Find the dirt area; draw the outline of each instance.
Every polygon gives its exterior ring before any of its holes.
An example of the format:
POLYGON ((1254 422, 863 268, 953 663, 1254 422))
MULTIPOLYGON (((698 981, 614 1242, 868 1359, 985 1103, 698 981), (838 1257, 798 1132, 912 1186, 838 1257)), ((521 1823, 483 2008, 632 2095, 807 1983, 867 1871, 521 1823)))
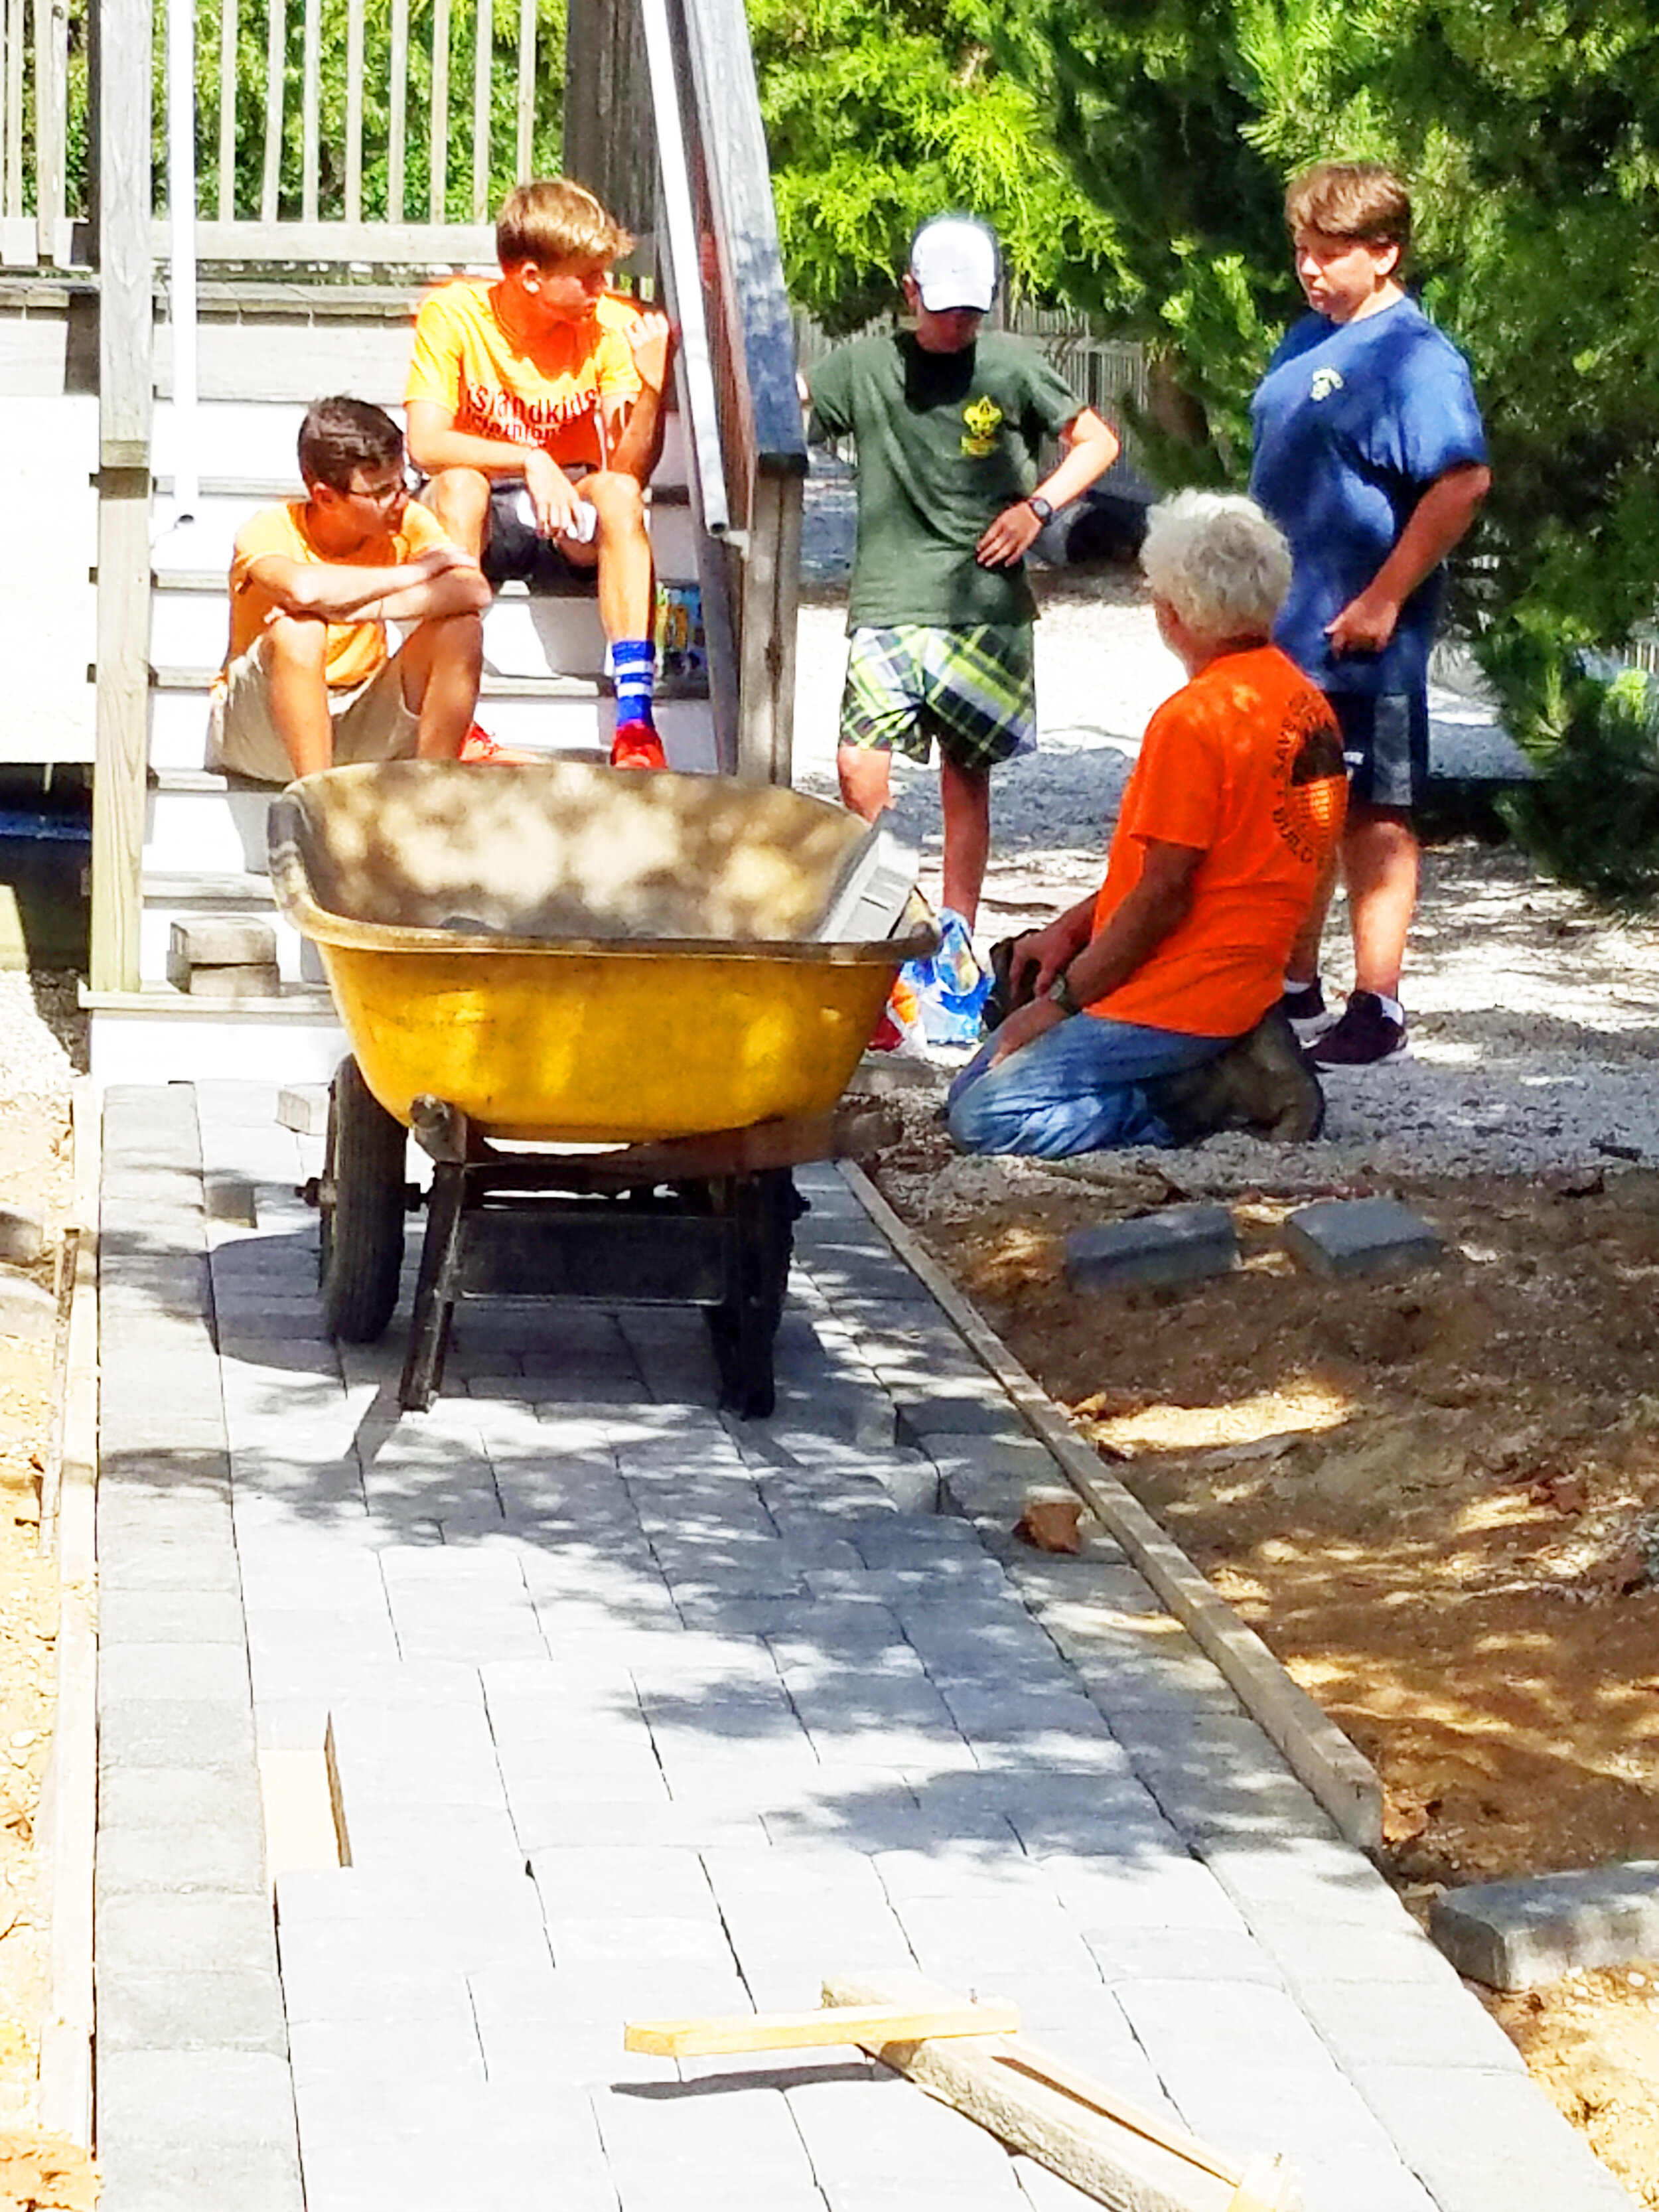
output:
MULTIPOLYGON (((81 1042, 73 979, 0 975, 0 1205, 45 1214, 47 1247, 39 1264, 24 1269, 0 1266, 0 2203, 80 2203, 48 2180, 31 2145, 41 2023, 48 1965, 52 1875, 37 1833, 52 1739, 58 1596, 56 1565, 39 1551, 42 1481, 52 1446, 57 1246, 73 1196, 67 1090, 81 1042)), ((71 2161, 82 2189, 84 2160, 71 2161)))
MULTIPOLYGON (((1296 1200, 1248 1192, 1233 1200, 1244 1257, 1235 1274, 1184 1291, 1073 1295, 1062 1279, 1066 1233, 1187 1195, 1178 1153, 1158 1172, 1140 1158, 1086 1184, 1039 1173, 999 1202, 963 1202, 994 1164, 953 1161, 941 1131, 917 1115, 908 1140, 881 1164, 880 1182, 1024 1364, 1076 1416, 1106 1460, 1377 1767, 1388 1794, 1388 1870, 1418 1911, 1446 1883, 1659 1855, 1659 1172, 1574 1170, 1544 1177, 1343 1181, 1332 1194, 1396 1194, 1435 1223, 1448 1244, 1445 1265, 1401 1280, 1328 1285, 1298 1273, 1279 1247, 1278 1226, 1296 1200)), ((1639 1967, 1489 2002, 1544 2085, 1642 2203, 1659 2209, 1659 1970, 1639 1967)))
MULTIPOLYGON (((56 1566, 39 1551, 41 1482, 50 1444, 54 1328, 50 1302, 43 1297, 38 1318, 20 1328, 0 1297, 0 2124, 25 2121, 32 2112, 46 1971, 50 1907, 49 1869, 36 1845, 41 1788, 51 1747, 57 1598, 56 1566)), ((49 1208, 49 1218, 61 1220, 70 1196, 69 1137, 62 1101, 24 1096, 0 1105, 0 1205, 49 1208)), ((27 1273, 47 1293, 53 1285, 52 1254, 27 1273)))

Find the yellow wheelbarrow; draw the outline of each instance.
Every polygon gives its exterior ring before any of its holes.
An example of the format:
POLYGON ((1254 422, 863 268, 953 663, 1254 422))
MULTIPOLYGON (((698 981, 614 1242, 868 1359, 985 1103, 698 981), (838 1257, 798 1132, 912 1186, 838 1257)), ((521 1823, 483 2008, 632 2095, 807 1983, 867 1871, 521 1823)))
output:
POLYGON ((872 833, 842 809, 776 787, 558 763, 516 767, 409 762, 333 769, 290 786, 270 813, 271 880, 279 907, 318 948, 353 1050, 334 1079, 325 1169, 313 1192, 321 1212, 320 1298, 331 1332, 349 1341, 377 1340, 396 1309, 403 1253, 407 1132, 435 1163, 400 1402, 423 1409, 439 1386, 454 1305, 473 1297, 567 1297, 702 1306, 708 1315, 726 1406, 750 1416, 772 1410, 772 1347, 787 1280, 794 1208, 791 1167, 867 1148, 881 1131, 838 1103, 902 963, 935 949, 931 925, 864 939, 844 934, 872 833))

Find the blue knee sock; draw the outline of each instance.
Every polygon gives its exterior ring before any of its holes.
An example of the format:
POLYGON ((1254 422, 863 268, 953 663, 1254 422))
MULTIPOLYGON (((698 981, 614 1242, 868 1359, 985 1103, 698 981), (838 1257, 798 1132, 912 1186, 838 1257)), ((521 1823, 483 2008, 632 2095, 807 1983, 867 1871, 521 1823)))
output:
POLYGON ((617 723, 652 722, 655 652, 654 643, 649 639, 614 641, 610 647, 616 698, 617 723))

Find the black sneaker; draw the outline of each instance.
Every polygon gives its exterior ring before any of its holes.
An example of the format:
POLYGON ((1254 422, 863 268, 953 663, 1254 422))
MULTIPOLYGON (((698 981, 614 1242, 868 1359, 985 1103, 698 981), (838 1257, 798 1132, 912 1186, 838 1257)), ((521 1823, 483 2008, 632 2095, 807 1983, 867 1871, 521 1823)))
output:
POLYGON ((1311 1056, 1321 1066, 1352 1066, 1373 1065, 1403 1052, 1407 1041, 1407 1024, 1385 1014, 1379 995, 1358 989, 1349 995, 1342 1016, 1310 1048, 1311 1056))
POLYGON ((1254 1029, 1209 1062, 1146 1085, 1148 1100, 1179 1144, 1192 1143, 1223 1130, 1245 1130, 1283 1142, 1312 1141, 1323 1127, 1325 1100, 1316 1075, 1281 1006, 1276 1004, 1254 1029))
POLYGON ((1316 977, 1310 982, 1299 988, 1284 989, 1280 1002, 1282 1011, 1299 1032, 1304 1026, 1322 1024, 1328 1017, 1328 1009, 1320 979, 1316 977))

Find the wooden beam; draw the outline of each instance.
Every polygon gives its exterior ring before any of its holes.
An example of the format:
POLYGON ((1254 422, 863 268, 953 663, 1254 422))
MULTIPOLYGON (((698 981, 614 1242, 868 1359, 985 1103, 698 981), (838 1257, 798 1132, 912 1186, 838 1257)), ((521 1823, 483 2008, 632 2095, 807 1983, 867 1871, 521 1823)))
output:
MULTIPOLYGON (((860 2047, 1115 2212, 1287 2212, 1294 2200, 1291 2175, 1281 2159, 1239 2166, 1205 2147, 1161 2116, 1146 2112, 1018 2034, 920 2040, 860 2039, 860 2047)), ((916 1976, 872 1982, 837 1978, 823 1985, 825 2007, 949 2006, 951 1996, 916 1976)))
POLYGON ((148 0, 104 0, 97 18, 100 451, 96 636, 96 720, 90 979, 94 989, 124 991, 137 988, 141 863, 148 739, 149 513, 153 379, 153 263, 151 247, 151 13, 148 0))
POLYGON ((1014 2005, 999 2002, 951 2002, 935 2007, 870 2006, 781 2014, 754 2014, 629 2023, 624 2029, 624 2050, 673 2057, 836 2045, 861 2047, 897 2040, 1011 2034, 1018 2031, 1019 2013, 1014 2005))
POLYGON ((615 218, 635 234, 652 228, 655 212, 655 136, 651 118, 643 30, 638 6, 617 6, 610 0, 569 0, 566 35, 562 131, 562 170, 595 192, 615 218))

